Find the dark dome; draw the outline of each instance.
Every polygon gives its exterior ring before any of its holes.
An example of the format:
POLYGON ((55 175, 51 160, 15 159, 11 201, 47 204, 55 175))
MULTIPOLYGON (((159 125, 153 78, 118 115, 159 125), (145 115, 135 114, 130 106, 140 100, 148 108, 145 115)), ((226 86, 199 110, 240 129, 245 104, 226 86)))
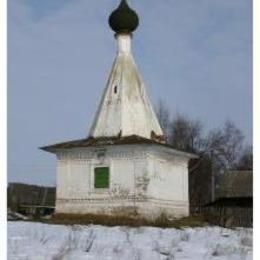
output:
POLYGON ((109 24, 112 30, 117 33, 130 33, 134 31, 138 26, 139 22, 139 19, 137 13, 129 7, 126 0, 122 0, 120 4, 117 9, 112 12, 109 18, 109 24))

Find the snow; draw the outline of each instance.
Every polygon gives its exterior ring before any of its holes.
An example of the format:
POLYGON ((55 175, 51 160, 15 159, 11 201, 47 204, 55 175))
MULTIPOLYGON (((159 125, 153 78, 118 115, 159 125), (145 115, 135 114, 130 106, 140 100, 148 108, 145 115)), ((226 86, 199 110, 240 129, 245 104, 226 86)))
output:
POLYGON ((28 222, 13 222, 8 222, 8 260, 15 260, 81 260, 85 259, 90 260, 96 259, 101 260, 171 260, 169 259, 185 260, 189 259, 196 260, 204 259, 221 260, 252 260, 252 229, 239 228, 235 229, 228 229, 217 227, 187 228, 181 229, 165 229, 148 227, 134 228, 123 227, 85 226, 76 225, 72 226, 54 225, 28 222))

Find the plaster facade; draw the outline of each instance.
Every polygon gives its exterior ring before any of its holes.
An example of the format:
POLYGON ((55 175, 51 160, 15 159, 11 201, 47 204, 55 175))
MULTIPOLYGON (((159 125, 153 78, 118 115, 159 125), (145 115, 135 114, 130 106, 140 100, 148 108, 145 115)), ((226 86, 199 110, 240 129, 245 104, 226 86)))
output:
POLYGON ((57 153, 58 160, 57 167, 57 184, 56 213, 83 214, 136 214, 149 219, 153 219, 159 216, 163 213, 172 217, 180 217, 189 215, 188 180, 188 173, 187 164, 188 158, 177 151, 156 145, 119 145, 121 146, 93 147, 61 151, 57 153), (101 166, 110 168, 109 180, 109 189, 94 189, 94 169, 101 166))

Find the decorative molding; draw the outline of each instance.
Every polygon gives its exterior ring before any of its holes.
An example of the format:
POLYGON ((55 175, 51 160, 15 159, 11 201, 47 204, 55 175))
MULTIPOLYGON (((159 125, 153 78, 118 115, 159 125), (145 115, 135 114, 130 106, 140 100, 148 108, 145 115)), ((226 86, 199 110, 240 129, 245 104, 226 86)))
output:
POLYGON ((137 202, 141 202, 150 203, 159 206, 165 205, 177 207, 187 206, 189 205, 188 201, 177 201, 160 199, 156 199, 152 197, 140 197, 130 196, 127 198, 112 197, 98 198, 81 198, 77 199, 61 198, 56 199, 57 204, 58 203, 73 203, 71 204, 78 203, 88 203, 92 204, 99 203, 105 203, 109 206, 108 202, 112 204, 112 203, 125 202, 133 202, 133 203, 137 202))
POLYGON ((135 198, 132 196, 131 198, 130 196, 127 198, 112 197, 100 198, 92 198, 74 199, 65 199, 67 198, 60 199, 56 199, 56 202, 59 203, 80 203, 84 202, 89 203, 106 203, 107 206, 109 206, 108 202, 110 203, 127 202, 138 202, 136 201, 143 202, 147 202, 147 199, 145 198, 135 198))
POLYGON ((63 161, 68 161, 72 160, 75 161, 75 160, 79 161, 94 160, 101 159, 100 155, 101 155, 102 152, 102 160, 106 160, 107 158, 122 159, 128 160, 139 159, 146 159, 147 157, 147 152, 145 151, 136 151, 133 146, 131 150, 132 151, 123 151, 119 149, 115 149, 118 150, 112 149, 107 150, 103 148, 102 148, 89 151, 75 150, 74 151, 60 152, 57 155, 58 160, 63 161))

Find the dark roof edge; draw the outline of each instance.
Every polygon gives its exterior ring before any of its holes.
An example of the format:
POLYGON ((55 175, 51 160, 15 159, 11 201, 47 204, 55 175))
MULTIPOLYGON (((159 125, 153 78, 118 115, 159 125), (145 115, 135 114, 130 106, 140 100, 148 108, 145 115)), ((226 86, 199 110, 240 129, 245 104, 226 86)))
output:
POLYGON ((134 145, 138 144, 147 145, 154 145, 163 147, 171 150, 177 154, 178 155, 184 156, 193 159, 199 158, 200 157, 196 154, 191 153, 175 149, 175 148, 168 144, 158 142, 151 139, 149 139, 142 137, 134 135, 130 136, 122 137, 103 137, 95 138, 91 137, 83 139, 74 140, 66 142, 56 143, 52 145, 44 146, 38 148, 42 150, 53 153, 55 153, 60 150, 74 149, 81 148, 95 147, 115 145, 134 145))

